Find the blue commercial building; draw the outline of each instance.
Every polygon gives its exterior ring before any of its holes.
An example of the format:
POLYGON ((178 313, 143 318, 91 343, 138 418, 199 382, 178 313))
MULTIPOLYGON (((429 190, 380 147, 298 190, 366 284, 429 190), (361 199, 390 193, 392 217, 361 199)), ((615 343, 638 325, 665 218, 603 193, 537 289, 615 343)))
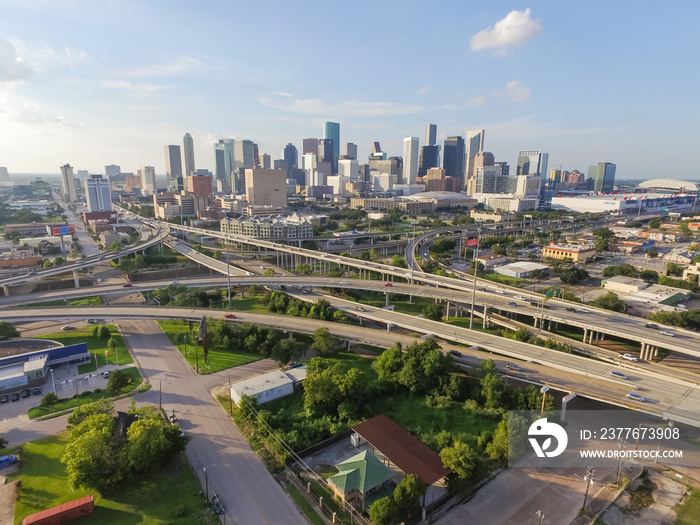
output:
MULTIPOLYGON (((64 364, 79 364, 91 362, 91 355, 85 342, 76 344, 20 353, 0 358, 0 392, 5 392, 17 389, 42 385, 46 382, 50 370, 64 364)), ((0 350, 12 348, 6 344, 0 346, 0 350)), ((23 342, 15 340, 8 342, 16 344, 23 342)))

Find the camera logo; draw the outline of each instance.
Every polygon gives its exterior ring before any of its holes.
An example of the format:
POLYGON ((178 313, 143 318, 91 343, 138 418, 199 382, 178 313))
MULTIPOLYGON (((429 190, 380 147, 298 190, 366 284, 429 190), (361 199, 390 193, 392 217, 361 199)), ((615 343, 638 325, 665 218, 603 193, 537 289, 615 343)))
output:
POLYGON ((529 441, 537 456, 540 457, 557 457, 564 451, 568 443, 568 437, 564 428, 556 423, 548 422, 546 417, 533 422, 528 431, 529 441), (536 438, 530 436, 539 436, 537 437, 548 436, 541 446, 536 438), (557 440, 557 445, 554 450, 548 451, 552 445, 552 437, 557 440))

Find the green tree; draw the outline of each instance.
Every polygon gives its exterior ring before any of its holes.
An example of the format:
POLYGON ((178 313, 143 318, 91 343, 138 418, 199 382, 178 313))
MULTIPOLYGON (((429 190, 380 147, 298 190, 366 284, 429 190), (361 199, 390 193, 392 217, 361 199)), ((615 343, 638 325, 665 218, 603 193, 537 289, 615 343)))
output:
POLYGON ((415 518, 419 516, 421 507, 420 501, 427 491, 428 485, 414 474, 408 474, 394 490, 394 499, 398 516, 401 520, 406 522, 411 518, 415 518))
POLYGON ((150 472, 163 464, 168 455, 170 445, 165 435, 163 421, 152 418, 144 418, 133 422, 127 431, 127 443, 124 449, 123 457, 128 468, 134 472, 150 472))
POLYGON ((40 406, 44 408, 50 408, 54 406, 58 403, 59 399, 57 395, 53 392, 49 392, 43 396, 41 401, 40 406))
POLYGON ((600 296, 591 302, 592 305, 609 310, 623 313, 627 311, 627 305, 618 295, 611 291, 610 290, 607 294, 600 296))
POLYGON ((118 345, 116 340, 114 337, 110 337, 107 343, 107 345, 110 351, 116 354, 116 350, 118 345))
POLYGON ((672 275, 678 276, 682 276, 684 268, 682 265, 674 264, 676 263, 669 262, 666 266, 667 275, 671 276, 672 275))
POLYGON ((267 268, 264 272, 264 275, 267 276, 273 276, 275 275, 275 271, 271 268, 267 268))
POLYGON ((659 279, 659 273, 653 270, 643 270, 639 273, 639 277, 649 283, 658 283, 659 279))
POLYGON ((506 246, 504 246, 500 244, 497 244, 492 247, 492 253, 495 255, 505 255, 506 253, 506 246))
POLYGON ((306 345, 302 342, 291 339, 281 339, 273 348, 270 357, 281 365, 285 365, 291 361, 298 359, 303 354, 306 349, 306 345))
POLYGON ((584 280, 589 278, 589 275, 587 271, 581 268, 574 267, 562 271, 560 274, 560 280, 565 284, 573 285, 581 282, 584 280))
POLYGON ((660 218, 654 218, 649 221, 649 227, 652 228, 656 229, 661 227, 662 221, 662 219, 660 218))
POLYGON ((0 321, 0 340, 4 341, 20 337, 20 333, 13 324, 5 321, 0 321))
POLYGON ((486 447, 485 451, 489 456, 492 459, 499 461, 503 461, 507 459, 508 455, 508 423, 507 419, 502 419, 499 423, 492 440, 486 447))
POLYGON ((400 373, 403 367, 403 351, 401 343, 397 342, 394 346, 386 350, 379 355, 372 364, 372 368, 376 371, 380 380, 387 381, 391 383, 398 383, 400 373))
POLYGON ((123 244, 122 243, 118 241, 115 241, 111 243, 109 247, 109 251, 117 252, 123 248, 123 244))
POLYGON ((464 482, 469 480, 473 473, 476 467, 477 455, 471 447, 467 444, 459 441, 455 441, 452 447, 446 447, 439 453, 444 466, 452 471, 455 477, 460 481, 464 482))
POLYGON ((443 311, 442 306, 436 303, 430 303, 423 308, 421 312, 424 318, 435 321, 442 321, 443 317, 443 311))
POLYGON ((107 386, 107 390, 111 392, 120 392, 124 387, 128 385, 131 379, 129 375, 122 370, 118 369, 111 372, 108 382, 107 386))
POLYGON ((659 252, 657 251, 659 250, 655 248, 651 248, 646 251, 646 256, 650 258, 654 258, 658 257, 659 252))
POLYGON ((298 274, 307 275, 311 274, 313 270, 311 266, 308 264, 297 264, 292 270, 292 272, 298 274))
POLYGON ((619 265, 607 266, 603 271, 602 276, 607 278, 619 275, 633 278, 637 277, 638 273, 635 267, 626 263, 619 265))
POLYGON ((404 257, 397 254, 391 257, 391 265, 401 268, 407 268, 407 264, 405 259, 404 257))
POLYGON ((487 408, 501 408, 505 389, 505 385, 501 376, 493 373, 489 373, 480 380, 481 388, 481 393, 484 400, 484 406, 487 408))
POLYGON ((337 337, 333 335, 327 327, 323 327, 316 330, 313 334, 313 341, 311 348, 316 352, 318 356, 325 357, 330 355, 340 350, 342 343, 337 337))
POLYGON ((110 445, 112 438, 114 426, 114 421, 112 417, 102 414, 92 414, 71 431, 69 441, 61 460, 66 466, 69 485, 74 489, 81 487, 96 489, 101 491, 117 482, 119 478, 117 459, 110 445))
POLYGON ((112 401, 108 399, 103 398, 95 402, 77 407, 68 417, 66 429, 70 430, 81 424, 87 417, 97 414, 113 415, 114 411, 114 405, 112 401))
POLYGON ((105 340, 109 340, 112 337, 110 329, 105 325, 99 325, 99 329, 98 334, 101 339, 105 340))
POLYGON ((398 525, 400 522, 398 515, 397 505, 392 497, 384 497, 374 502, 370 508, 370 512, 369 513, 371 522, 375 525, 398 525))

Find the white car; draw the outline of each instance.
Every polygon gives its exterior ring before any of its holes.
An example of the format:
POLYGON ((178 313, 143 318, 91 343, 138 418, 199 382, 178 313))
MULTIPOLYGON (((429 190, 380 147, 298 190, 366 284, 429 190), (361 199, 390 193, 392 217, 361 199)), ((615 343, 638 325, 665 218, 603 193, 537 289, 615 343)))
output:
POLYGON ((338 284, 345 285, 349 284, 349 282, 347 281, 342 281, 338 284))
POLYGON ((502 289, 497 289, 493 291, 496 293, 501 294, 505 294, 506 292, 506 290, 502 289))
POLYGON ((634 362, 638 362, 640 360, 639 359, 631 354, 627 353, 623 354, 619 354, 618 357, 621 359, 630 361, 634 362))
POLYGON ((576 309, 576 312, 581 313, 590 313, 590 311, 588 309, 584 308, 580 308, 576 309))
POLYGON ((628 392, 626 395, 627 398, 638 401, 642 402, 646 402, 646 398, 645 398, 639 394, 632 392, 628 392))
POLYGON ((514 297, 513 295, 513 299, 523 301, 527 300, 525 298, 519 295, 515 295, 514 297))
POLYGON ((170 282, 169 281, 169 285, 178 285, 179 283, 179 281, 175 280, 170 282))
POLYGON ((673 332, 669 330, 663 330, 659 332, 661 335, 665 335, 670 337, 674 337, 675 336, 674 332, 673 332))

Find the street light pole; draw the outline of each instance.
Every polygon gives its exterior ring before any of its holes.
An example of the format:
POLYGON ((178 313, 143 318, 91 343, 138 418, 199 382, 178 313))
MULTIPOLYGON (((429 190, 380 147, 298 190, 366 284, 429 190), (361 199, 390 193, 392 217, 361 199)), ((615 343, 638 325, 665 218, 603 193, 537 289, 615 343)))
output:
POLYGON ((583 505, 580 511, 584 512, 585 510, 586 503, 590 485, 593 483, 593 476, 595 471, 592 467, 588 467, 584 479, 586 483, 586 488, 583 505))
POLYGON ((478 264, 478 257, 480 240, 481 230, 480 226, 477 231, 477 242, 476 249, 474 253, 474 271, 473 284, 471 306, 470 320, 469 329, 471 330, 473 327, 473 323, 475 300, 476 287, 478 264))
POLYGON ((54 394, 55 392, 56 394, 56 388, 54 376, 53 369, 52 367, 50 370, 53 387, 54 394))
POLYGON ((412 221, 413 228, 412 249, 411 265, 410 271, 411 273, 411 284, 414 284, 413 274, 415 261, 415 242, 416 230, 415 232, 416 225, 416 221, 412 221))
POLYGON ((230 263, 228 247, 228 233, 225 234, 226 252, 227 275, 228 297, 228 307, 230 311, 232 305, 231 300, 231 294, 230 271, 230 263))

